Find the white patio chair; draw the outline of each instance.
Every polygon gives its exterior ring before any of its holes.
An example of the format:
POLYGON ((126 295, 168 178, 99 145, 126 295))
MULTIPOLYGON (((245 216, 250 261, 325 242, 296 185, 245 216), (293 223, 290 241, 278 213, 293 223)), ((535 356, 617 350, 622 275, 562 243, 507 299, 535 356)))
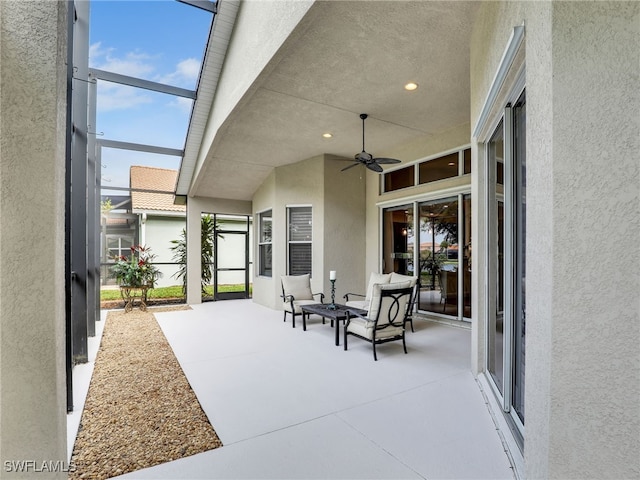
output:
POLYGON ((281 277, 283 305, 284 316, 283 321, 286 322, 287 313, 291 314, 292 318, 292 327, 295 328, 295 317, 302 314, 301 306, 309 304, 324 303, 324 293, 312 293, 309 274, 304 275, 290 275, 281 277), (314 298, 319 295, 319 301, 314 298))
POLYGON ((352 293, 348 293, 343 296, 345 300, 345 305, 349 307, 365 310, 369 309, 371 299, 374 285, 377 284, 390 284, 391 274, 371 273, 367 289, 366 294, 352 293), (350 300, 350 296, 353 298, 350 300))
POLYGON ((412 313, 419 293, 419 287, 418 277, 404 275, 394 272, 387 274, 371 273, 366 295, 354 293, 348 293, 344 295, 345 305, 349 307, 365 310, 369 309, 374 284, 391 284, 410 281, 410 285, 413 289, 413 293, 411 298, 407 305, 408 313, 406 321, 410 323, 412 333, 414 330, 412 313), (352 299, 348 299, 351 295, 352 299))
POLYGON ((374 284, 370 307, 366 316, 348 310, 344 328, 344 351, 348 349, 348 336, 352 335, 372 343, 374 360, 377 361, 376 345, 398 340, 402 340, 404 352, 407 353, 405 338, 405 323, 408 311, 407 306, 411 299, 413 291, 409 282, 391 284, 374 284))
POLYGON ((411 331, 414 332, 413 319, 413 315, 414 307, 418 297, 420 290, 420 284, 418 276, 410 276, 399 274, 394 272, 391 273, 390 284, 410 281, 410 285, 413 290, 412 296, 410 300, 407 305, 407 316, 405 322, 410 323, 411 327, 411 331))

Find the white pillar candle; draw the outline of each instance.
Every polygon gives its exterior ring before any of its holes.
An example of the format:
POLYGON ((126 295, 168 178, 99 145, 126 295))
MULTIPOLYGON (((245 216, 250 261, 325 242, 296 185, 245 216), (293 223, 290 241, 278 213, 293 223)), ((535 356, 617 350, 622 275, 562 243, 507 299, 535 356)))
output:
POLYGON ((336 271, 332 270, 331 272, 330 270, 330 280, 336 280, 336 271))

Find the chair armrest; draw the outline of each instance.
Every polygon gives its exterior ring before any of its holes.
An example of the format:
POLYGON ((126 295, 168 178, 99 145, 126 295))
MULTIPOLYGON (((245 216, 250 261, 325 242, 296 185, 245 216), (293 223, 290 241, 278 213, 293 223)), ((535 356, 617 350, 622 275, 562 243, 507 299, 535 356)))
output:
POLYGON ((291 295, 286 295, 282 294, 284 295, 280 295, 284 302, 291 302, 295 300, 295 298, 291 295))
POLYGON ((347 293, 342 297, 346 300, 344 301, 349 301, 349 298, 348 298, 350 295, 355 296, 366 298, 366 295, 362 294, 354 293, 347 293))
POLYGON ((320 297, 320 303, 324 303, 324 297, 325 297, 323 293, 314 293, 311 295, 315 296, 319 295, 320 297))
POLYGON ((372 320, 367 317, 363 314, 351 309, 347 309, 346 311, 347 317, 345 321, 345 328, 348 326, 352 317, 358 317, 368 322, 374 322, 374 320, 372 320))

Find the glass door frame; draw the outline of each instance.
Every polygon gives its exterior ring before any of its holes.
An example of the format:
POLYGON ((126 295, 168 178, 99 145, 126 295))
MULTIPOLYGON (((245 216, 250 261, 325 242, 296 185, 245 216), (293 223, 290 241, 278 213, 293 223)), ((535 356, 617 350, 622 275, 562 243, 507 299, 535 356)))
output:
MULTIPOLYGON (((383 243, 384 233, 384 209, 411 205, 413 209, 413 222, 414 242, 419 243, 413 247, 414 256, 413 261, 414 271, 416 275, 416 266, 420 265, 419 231, 420 225, 419 207, 420 203, 455 197, 458 203, 458 314, 454 316, 423 310, 417 310, 418 313, 427 314, 434 317, 449 320, 471 322, 472 318, 464 317, 464 302, 463 255, 461 255, 461 247, 464 243, 464 227, 463 204, 465 196, 469 196, 473 200, 470 184, 458 187, 445 189, 432 193, 419 195, 408 198, 400 198, 390 202, 378 202, 379 234, 378 268, 380 272, 384 272, 384 247, 383 243)), ((420 302, 416 301, 416 310, 420 302)))
POLYGON ((213 288, 214 300, 245 299, 250 298, 250 231, 252 223, 252 219, 250 215, 228 215, 212 213, 214 221, 214 228, 213 241, 214 247, 213 270, 213 288), (244 267, 223 268, 219 267, 218 254, 219 256, 219 237, 226 235, 242 235, 244 238, 244 267), (227 271, 244 271, 244 290, 235 292, 219 292, 218 287, 218 273, 227 271), (218 216, 236 218, 244 216, 247 230, 218 229, 218 216))
POLYGON ((506 106, 490 131, 489 138, 483 142, 485 165, 485 175, 487 190, 484 201, 487 214, 487 227, 485 231, 485 254, 487 261, 485 272, 486 297, 485 310, 486 325, 484 335, 485 344, 488 349, 491 344, 489 339, 491 324, 488 320, 498 312, 492 313, 492 307, 496 307, 498 291, 496 281, 500 274, 497 270, 497 251, 493 251, 497 244, 497 239, 491 232, 493 222, 497 220, 497 202, 502 200, 504 208, 504 254, 502 270, 503 280, 503 311, 502 392, 489 371, 489 351, 485 357, 486 378, 502 409, 512 421, 520 435, 524 435, 524 424, 512 406, 513 400, 514 362, 515 343, 514 332, 517 298, 517 284, 515 276, 516 266, 516 229, 518 221, 516 217, 516 186, 514 144, 514 124, 512 103, 516 103, 526 91, 523 84, 522 87, 514 90, 511 101, 506 106), (495 187, 496 181, 490 149, 491 139, 499 128, 503 128, 503 142, 504 146, 503 159, 504 172, 503 179, 503 193, 499 195, 495 187))

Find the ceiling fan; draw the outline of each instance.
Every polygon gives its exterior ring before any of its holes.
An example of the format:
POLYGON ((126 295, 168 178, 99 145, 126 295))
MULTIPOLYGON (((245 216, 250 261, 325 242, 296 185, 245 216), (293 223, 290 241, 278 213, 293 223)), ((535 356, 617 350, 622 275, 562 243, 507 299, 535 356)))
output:
POLYGON ((378 173, 384 172, 380 164, 389 164, 400 163, 401 161, 396 159, 380 157, 379 158, 375 158, 370 154, 365 151, 365 121, 368 115, 363 113, 359 115, 362 120, 362 127, 363 131, 362 138, 362 152, 358 153, 354 156, 355 160, 353 164, 346 167, 340 171, 344 171, 360 164, 362 164, 369 169, 378 173))

